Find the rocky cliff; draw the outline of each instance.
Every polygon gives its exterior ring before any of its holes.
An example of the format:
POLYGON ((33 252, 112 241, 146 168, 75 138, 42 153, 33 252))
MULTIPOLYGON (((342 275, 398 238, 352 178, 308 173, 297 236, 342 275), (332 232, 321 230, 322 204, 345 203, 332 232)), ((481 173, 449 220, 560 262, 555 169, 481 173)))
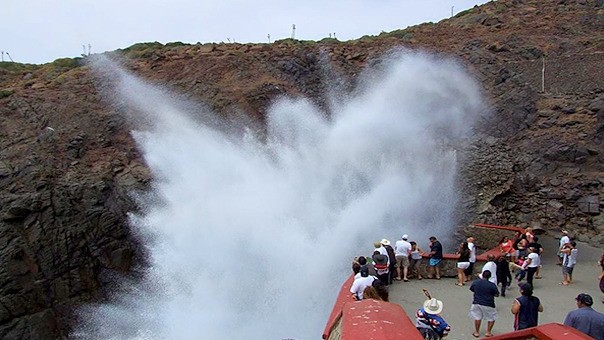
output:
MULTIPOLYGON (((353 87, 362 67, 379 61, 381 55, 400 48, 419 49, 457 57, 482 84, 493 113, 478 126, 473 140, 457 147, 461 156, 459 225, 475 222, 510 225, 531 225, 554 231, 562 227, 570 229, 578 238, 604 244, 604 217, 601 200, 604 190, 604 2, 600 0, 508 0, 491 2, 435 24, 426 24, 347 42, 327 38, 319 42, 284 40, 269 44, 139 44, 112 53, 126 58, 125 66, 136 75, 206 104, 225 116, 244 112, 260 124, 271 100, 281 95, 306 96, 328 111, 327 87, 335 83, 344 90, 353 87)), ((121 107, 103 102, 95 77, 84 59, 61 59, 45 65, 0 64, 0 317, 0 337, 31 339, 66 337, 74 320, 72 309, 83 302, 102 300, 115 277, 135 275, 146 259, 127 225, 127 213, 138 209, 129 194, 146 188, 151 176, 134 145, 121 107)))

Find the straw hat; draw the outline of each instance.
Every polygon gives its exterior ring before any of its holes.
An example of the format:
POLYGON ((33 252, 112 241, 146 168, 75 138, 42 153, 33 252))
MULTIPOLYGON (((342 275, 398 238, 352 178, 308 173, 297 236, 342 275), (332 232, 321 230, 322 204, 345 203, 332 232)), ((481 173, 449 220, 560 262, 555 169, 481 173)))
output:
POLYGON ((426 313, 435 315, 441 313, 443 308, 443 302, 435 298, 431 298, 433 299, 427 300, 423 303, 423 308, 426 313))
POLYGON ((390 245, 390 241, 386 239, 382 239, 380 243, 383 245, 387 246, 390 245))

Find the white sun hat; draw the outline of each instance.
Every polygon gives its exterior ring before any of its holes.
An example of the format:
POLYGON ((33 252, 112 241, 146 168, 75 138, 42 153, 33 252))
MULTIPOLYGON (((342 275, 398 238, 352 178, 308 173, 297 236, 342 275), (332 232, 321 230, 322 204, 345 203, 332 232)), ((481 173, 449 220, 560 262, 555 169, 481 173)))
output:
POLYGON ((423 308, 426 313, 431 314, 438 314, 442 312, 443 306, 443 302, 435 298, 431 298, 433 299, 427 300, 423 303, 423 308))

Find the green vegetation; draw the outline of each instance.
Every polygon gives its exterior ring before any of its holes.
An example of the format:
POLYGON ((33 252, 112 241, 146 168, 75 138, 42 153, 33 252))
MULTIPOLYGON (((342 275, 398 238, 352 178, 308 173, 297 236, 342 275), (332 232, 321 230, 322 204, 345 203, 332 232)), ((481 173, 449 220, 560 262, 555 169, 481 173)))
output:
POLYGON ((133 59, 150 57, 155 52, 163 48, 165 46, 158 42, 147 42, 145 43, 138 43, 124 49, 118 49, 116 52, 128 58, 133 58, 133 59))
POLYGON ((300 40, 288 38, 285 39, 277 40, 274 41, 274 44, 294 45, 302 45, 315 44, 316 42, 317 41, 307 40, 300 40))
POLYGON ((455 18, 459 18, 471 13, 472 13, 473 9, 474 8, 470 8, 470 9, 465 10, 458 13, 453 17, 455 18))
POLYGON ((9 71, 7 72, 13 73, 28 72, 35 71, 38 67, 39 69, 39 65, 29 64, 25 64, 13 62, 8 62, 4 61, 6 62, 0 62, 0 70, 9 71))
POLYGON ((170 42, 165 45, 166 48, 178 47, 183 46, 190 46, 190 44, 179 42, 170 42))
POLYGON ((2 99, 8 97, 14 93, 14 90, 12 89, 0 89, 0 99, 2 99))

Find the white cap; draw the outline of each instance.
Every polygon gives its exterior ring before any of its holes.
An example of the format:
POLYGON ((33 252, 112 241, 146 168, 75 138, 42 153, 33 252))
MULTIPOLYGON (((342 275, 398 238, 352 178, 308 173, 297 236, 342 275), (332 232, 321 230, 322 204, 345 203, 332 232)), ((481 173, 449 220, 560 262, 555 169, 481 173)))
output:
POLYGON ((403 240, 407 240, 408 239, 408 235, 406 234, 405 233, 402 237, 403 240))

